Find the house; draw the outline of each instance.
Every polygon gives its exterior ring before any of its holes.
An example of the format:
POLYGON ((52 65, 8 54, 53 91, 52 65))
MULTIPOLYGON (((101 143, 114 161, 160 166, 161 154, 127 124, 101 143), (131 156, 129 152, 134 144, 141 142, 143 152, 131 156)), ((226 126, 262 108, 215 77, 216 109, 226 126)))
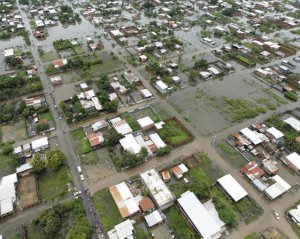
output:
POLYGON ((135 224, 135 221, 129 219, 115 226, 114 227, 114 228, 107 233, 109 239, 133 239, 134 237, 134 229, 133 225, 135 224))
POLYGON ((163 218, 159 211, 157 210, 156 210, 151 213, 145 216, 145 220, 149 228, 156 226, 158 224, 159 224, 163 222, 163 218))
POLYGON ((8 49, 4 50, 4 57, 6 58, 7 57, 14 56, 14 52, 13 48, 8 49))
POLYGON ((56 77, 51 77, 50 79, 51 83, 53 86, 60 85, 63 83, 62 80, 61 76, 54 76, 56 77))
POLYGON ((248 194, 240 184, 229 174, 226 175, 222 177, 217 180, 219 184, 222 188, 234 201, 235 202, 237 202, 248 195, 248 194))
POLYGON ((67 65, 68 61, 67 59, 58 59, 53 61, 52 62, 52 63, 56 69, 60 68, 66 65, 67 65))
POLYGON ((150 140, 152 141, 156 148, 157 149, 163 148, 167 146, 165 143, 157 133, 153 133, 149 135, 150 140))
POLYGON ((147 89, 144 89, 140 90, 142 96, 147 99, 151 98, 153 96, 151 92, 147 89))
POLYGON ((140 152, 142 148, 141 145, 140 145, 132 134, 126 134, 125 137, 120 140, 119 141, 124 150, 130 153, 135 154, 141 153, 140 152))
POLYGON ((286 181, 282 179, 279 175, 276 175, 271 178, 271 179, 273 182, 273 184, 266 189, 265 192, 266 196, 271 200, 273 200, 280 196, 289 190, 291 187, 286 181))
POLYGON ((107 127, 107 122, 105 120, 101 119, 102 120, 97 121, 92 124, 91 125, 92 130, 95 132, 96 132, 101 129, 107 127))
POLYGON ((120 183, 109 188, 111 194, 117 206, 122 217, 125 218, 135 214, 140 211, 138 205, 135 200, 133 195, 125 182, 120 183))
POLYGON ((16 173, 18 177, 25 177, 34 173, 33 167, 32 167, 30 163, 24 163, 26 164, 22 164, 20 167, 16 168, 16 173))
POLYGON ((298 132, 300 132, 300 121, 297 119, 293 117, 290 117, 286 119, 283 121, 291 127, 298 132))
POLYGON ((151 196, 154 201, 154 202, 159 209, 163 210, 173 205, 175 198, 174 196, 162 180, 159 175, 155 170, 156 169, 151 169, 141 174, 140 175, 144 184, 145 184, 149 191, 151 196))
POLYGON ((16 194, 16 184, 18 180, 17 178, 17 174, 15 172, 14 174, 8 175, 1 178, 0 179, 0 217, 3 217, 10 214, 14 213, 14 205, 17 197, 16 194))
POLYGON ((44 150, 48 148, 49 148, 48 138, 46 137, 45 137, 35 140, 32 141, 31 144, 32 151, 37 152, 44 150))
POLYGON ((91 146, 94 147, 100 146, 104 141, 104 138, 101 132, 95 132, 97 133, 93 133, 87 134, 87 137, 91 146))
POLYGON ((115 130, 116 130, 116 132, 122 135, 124 135, 132 133, 133 131, 127 122, 119 117, 117 117, 115 118, 110 120, 110 122, 115 130))
POLYGON ((186 165, 182 163, 182 164, 177 165, 172 168, 173 173, 176 177, 178 179, 182 178, 184 173, 187 173, 188 172, 188 168, 185 166, 186 165))
POLYGON ((300 224, 300 204, 296 206, 296 208, 291 209, 288 213, 288 214, 291 218, 297 225, 299 228, 300 224))
POLYGON ((277 163, 267 159, 263 159, 262 162, 263 168, 265 171, 266 172, 270 175, 274 175, 278 173, 279 172, 279 168, 274 164, 277 163))
POLYGON ((131 84, 136 83, 140 81, 138 77, 130 70, 126 71, 125 70, 124 75, 125 79, 131 84))
POLYGON ((298 153, 294 152, 285 157, 287 164, 288 162, 288 166, 292 169, 299 174, 300 172, 300 155, 298 153))
POLYGON ((253 161, 246 164, 242 167, 240 171, 244 174, 252 181, 261 177, 265 174, 264 170, 261 168, 259 166, 255 161, 253 161))
POLYGON ((127 91, 126 87, 121 84, 119 83, 121 82, 116 81, 111 83, 111 87, 113 88, 116 93, 125 94, 127 91))
POLYGON ((156 80, 155 86, 160 93, 163 94, 170 93, 172 91, 172 87, 168 87, 163 81, 159 80, 157 82, 156 80))
POLYGON ((155 206, 152 200, 148 197, 143 197, 139 202, 139 207, 141 208, 142 212, 147 212, 152 210, 156 207, 155 206))
POLYGON ((220 219, 215 219, 219 215, 212 216, 204 205, 200 201, 193 192, 188 191, 184 193, 177 199, 180 210, 190 224, 201 238, 210 239, 216 239, 221 238, 222 233, 225 229, 225 223, 222 223, 223 226, 220 226, 220 219))
POLYGON ((283 138, 284 134, 280 131, 275 128, 276 127, 270 127, 272 128, 268 128, 266 131, 266 135, 270 138, 272 142, 276 143, 280 142, 283 138))
POLYGON ((146 117, 138 119, 137 121, 142 130, 146 130, 151 129, 154 125, 154 121, 148 116, 146 116, 146 117))
POLYGON ((25 99, 25 103, 27 107, 33 107, 35 110, 40 108, 42 105, 42 98, 39 96, 34 96, 36 97, 27 98, 25 99))
POLYGON ((249 141, 255 145, 257 145, 263 142, 262 138, 262 134, 259 133, 255 131, 253 131, 248 128, 245 128, 239 131, 249 140, 249 141))

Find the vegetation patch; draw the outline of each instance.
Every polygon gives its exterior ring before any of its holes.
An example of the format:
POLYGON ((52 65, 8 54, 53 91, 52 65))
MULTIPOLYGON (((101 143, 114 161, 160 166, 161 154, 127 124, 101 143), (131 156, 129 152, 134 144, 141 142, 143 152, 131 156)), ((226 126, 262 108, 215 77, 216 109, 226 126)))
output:
POLYGON ((101 218, 101 222, 103 226, 104 231, 106 232, 110 230, 116 225, 122 222, 123 220, 119 212, 118 208, 117 208, 108 188, 106 188, 94 194, 92 199, 94 203, 100 218, 101 218))
POLYGON ((76 145, 75 150, 77 154, 82 155, 80 154, 85 154, 91 151, 92 149, 90 144, 83 129, 77 129, 72 131, 71 130, 71 134, 74 138, 76 142, 76 145))

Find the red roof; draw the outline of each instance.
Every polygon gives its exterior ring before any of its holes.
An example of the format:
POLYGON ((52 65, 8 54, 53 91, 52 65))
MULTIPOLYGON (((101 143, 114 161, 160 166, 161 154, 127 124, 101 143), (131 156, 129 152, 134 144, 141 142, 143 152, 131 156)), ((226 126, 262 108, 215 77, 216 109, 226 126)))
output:
POLYGON ((155 207, 153 202, 152 201, 149 197, 143 197, 141 201, 140 200, 139 205, 143 212, 146 212, 154 208, 155 207))

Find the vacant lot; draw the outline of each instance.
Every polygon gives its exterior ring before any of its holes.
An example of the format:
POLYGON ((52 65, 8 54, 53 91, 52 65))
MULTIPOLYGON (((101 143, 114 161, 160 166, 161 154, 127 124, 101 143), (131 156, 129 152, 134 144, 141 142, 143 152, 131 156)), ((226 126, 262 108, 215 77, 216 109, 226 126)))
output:
POLYGON ((161 119, 160 117, 154 110, 151 106, 150 106, 140 109, 137 110, 133 112, 132 111, 132 115, 137 119, 138 119, 148 116, 156 123, 160 121, 161 119))
POLYGON ((67 185, 70 181, 71 179, 66 166, 62 166, 57 172, 49 172, 42 175, 38 178, 38 190, 41 201, 45 202, 49 202, 60 199, 67 195, 68 191, 67 185))
POLYGON ((36 179, 34 174, 32 174, 32 175, 24 177, 21 177, 18 182, 18 192, 20 203, 20 207, 23 209, 30 207, 39 203, 38 195, 37 190, 37 186, 36 179))
POLYGON ((104 231, 108 231, 112 229, 114 226, 123 221, 123 220, 115 203, 112 197, 108 188, 106 188, 94 194, 93 199, 93 201, 98 212, 100 219, 101 217, 101 222, 103 226, 104 231))
POLYGON ((27 138, 27 134, 25 121, 24 120, 20 120, 20 121, 13 123, 4 125, 1 127, 2 139, 3 142, 10 141, 21 141, 27 138))
POLYGON ((159 134, 162 138, 165 141, 172 146, 176 147, 186 142, 190 141, 192 137, 191 136, 177 121, 176 119, 172 118, 165 122, 165 124, 161 130, 160 129, 159 134))
POLYGON ((81 129, 76 129, 71 132, 72 137, 74 138, 75 144, 75 149, 76 153, 81 155, 89 152, 92 150, 91 146, 85 134, 85 132, 81 129))

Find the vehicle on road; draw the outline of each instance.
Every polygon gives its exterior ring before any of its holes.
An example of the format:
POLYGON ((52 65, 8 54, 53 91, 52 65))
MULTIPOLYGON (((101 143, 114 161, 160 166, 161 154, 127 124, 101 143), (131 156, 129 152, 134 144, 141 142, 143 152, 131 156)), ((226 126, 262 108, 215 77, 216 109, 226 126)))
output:
POLYGON ((77 166, 77 171, 78 169, 79 174, 82 174, 82 170, 81 166, 77 166))
POLYGON ((276 219, 276 220, 280 220, 280 218, 279 213, 275 210, 273 210, 273 213, 276 219))
POLYGON ((293 58, 294 61, 300 63, 300 56, 296 56, 298 57, 293 58))
POLYGON ((80 180, 82 181, 86 180, 85 179, 83 174, 80 174, 80 180))
POLYGON ((81 191, 77 191, 73 193, 75 194, 74 195, 75 197, 80 195, 81 193, 81 191))

